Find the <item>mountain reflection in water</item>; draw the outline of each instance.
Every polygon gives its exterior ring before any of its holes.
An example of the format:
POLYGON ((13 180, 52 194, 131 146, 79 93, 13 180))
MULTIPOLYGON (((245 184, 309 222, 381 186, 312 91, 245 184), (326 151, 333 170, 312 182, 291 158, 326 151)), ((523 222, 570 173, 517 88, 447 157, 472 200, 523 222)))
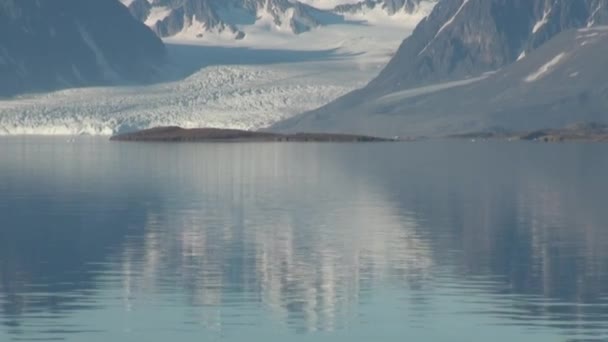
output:
POLYGON ((189 340, 191 333, 226 339, 264 339, 278 332, 284 337, 336 340, 375 337, 395 340, 406 335, 424 339, 464 340, 503 328, 534 340, 600 340, 608 338, 608 181, 608 155, 603 145, 538 145, 534 144, 427 142, 404 144, 124 144, 81 138, 74 145, 55 138, 2 138, 0 174, 0 338, 20 338, 127 339, 125 333, 155 334, 189 340), (479 331, 451 330, 442 327, 467 327, 470 321, 479 331))

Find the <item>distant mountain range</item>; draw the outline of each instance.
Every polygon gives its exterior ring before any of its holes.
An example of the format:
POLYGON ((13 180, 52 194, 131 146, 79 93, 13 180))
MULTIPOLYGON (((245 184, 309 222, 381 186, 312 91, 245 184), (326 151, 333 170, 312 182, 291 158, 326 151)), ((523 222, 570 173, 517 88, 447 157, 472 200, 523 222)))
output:
POLYGON ((339 5, 328 9, 329 4, 321 0, 314 2, 314 6, 303 1, 291 0, 121 0, 130 10, 134 17, 146 24, 161 37, 179 36, 189 38, 204 38, 208 36, 223 36, 229 39, 241 40, 247 37, 247 28, 252 27, 279 32, 297 34, 309 31, 317 27, 345 22, 350 15, 362 15, 375 10, 380 11, 387 16, 392 16, 401 12, 410 14, 417 11, 421 3, 433 3, 438 0, 367 0, 339 5))
POLYGON ((394 15, 402 12, 411 14, 416 12, 422 3, 433 3, 439 0, 362 0, 338 5, 333 8, 333 11, 339 13, 362 14, 371 10, 380 9, 390 15, 394 15))
POLYGON ((412 35, 405 40, 393 58, 380 74, 364 88, 348 94, 321 108, 278 124, 275 128, 290 131, 332 131, 379 135, 443 135, 484 130, 529 130, 562 126, 583 121, 608 122, 608 34, 608 6, 608 0, 445 0, 438 3, 431 14, 419 24, 412 35))
POLYGON ((59 88, 148 81, 155 77, 159 67, 165 62, 166 52, 163 43, 146 27, 132 17, 127 9, 117 0, 90 1, 76 0, 0 0, 0 96, 8 96, 26 92, 46 91, 59 88))

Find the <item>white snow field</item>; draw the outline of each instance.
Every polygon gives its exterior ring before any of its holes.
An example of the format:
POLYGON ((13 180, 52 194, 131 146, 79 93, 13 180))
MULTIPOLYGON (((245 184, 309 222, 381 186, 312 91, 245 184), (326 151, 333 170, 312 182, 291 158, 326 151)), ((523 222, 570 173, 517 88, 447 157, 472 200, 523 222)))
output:
POLYGON ((176 125, 184 127, 205 127, 258 129, 301 112, 316 108, 364 84, 374 77, 426 13, 397 19, 370 22, 354 22, 323 27, 298 35, 270 32, 251 35, 246 41, 204 41, 183 37, 166 39, 171 58, 170 77, 164 82, 152 85, 81 88, 0 100, 0 135, 110 135, 115 133, 164 125, 176 125))

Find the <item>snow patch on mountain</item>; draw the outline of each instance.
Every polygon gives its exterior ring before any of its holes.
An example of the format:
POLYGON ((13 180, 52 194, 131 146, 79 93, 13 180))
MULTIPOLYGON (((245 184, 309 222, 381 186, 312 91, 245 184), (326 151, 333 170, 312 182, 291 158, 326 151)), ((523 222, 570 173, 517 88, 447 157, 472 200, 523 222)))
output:
POLYGON ((527 83, 534 82, 547 75, 567 56, 566 53, 560 53, 548 62, 542 66, 535 72, 526 77, 525 80, 527 83))
POLYGON ((135 1, 133 0, 120 0, 121 3, 127 7, 128 7, 135 1))
POLYGON ((469 1, 470 0, 464 0, 461 5, 453 16, 445 23, 441 27, 437 32, 435 36, 436 39, 446 28, 450 26, 462 11, 465 7, 469 1))
POLYGON ((525 58, 526 56, 527 55, 525 50, 523 51, 522 51, 516 60, 517 61, 519 61, 525 58))
POLYGON ((147 18, 144 23, 148 26, 152 26, 156 25, 156 23, 163 20, 168 17, 171 13, 171 8, 163 6, 158 6, 160 7, 153 7, 151 8, 149 16, 147 18))
POLYGON ((596 16, 602 8, 602 3, 599 3, 597 7, 592 14, 589 19, 587 25, 588 28, 594 26, 595 24, 595 18, 596 16))
POLYGON ((375 101, 376 104, 387 105, 391 104, 414 97, 431 94, 437 92, 448 89, 471 84, 483 80, 493 74, 491 73, 486 73, 481 76, 462 80, 447 82, 411 89, 404 90, 386 95, 375 101))
POLYGON ((549 16, 551 13, 551 8, 550 8, 546 10, 545 11, 542 18, 534 25, 532 32, 533 34, 537 33, 540 29, 548 23, 549 16))
POLYGON ((418 54, 418 56, 420 56, 426 52, 427 50, 432 44, 440 35, 444 30, 450 26, 462 11, 465 7, 469 1, 470 0, 463 0, 462 4, 460 6, 453 16, 442 25, 434 36, 428 43, 418 54))
POLYGON ((373 8, 366 8, 356 11, 343 13, 343 16, 348 20, 357 22, 362 22, 373 25, 377 25, 392 26, 396 28, 401 27, 407 27, 414 26, 418 23, 431 12, 436 2, 428 1, 420 3, 420 4, 417 10, 413 12, 399 11, 389 15, 386 10, 380 6, 376 6, 373 8))

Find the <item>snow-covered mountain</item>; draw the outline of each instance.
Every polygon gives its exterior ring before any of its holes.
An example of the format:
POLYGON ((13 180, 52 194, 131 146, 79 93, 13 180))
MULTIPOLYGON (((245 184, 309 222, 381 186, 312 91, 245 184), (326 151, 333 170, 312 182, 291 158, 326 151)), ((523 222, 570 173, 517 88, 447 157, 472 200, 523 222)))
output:
POLYGON ((0 0, 0 97, 35 91, 44 91, 61 88, 117 83, 147 81, 154 77, 158 69, 165 61, 166 53, 164 45, 148 28, 135 20, 118 0, 91 1, 69 0, 38 1, 33 0, 0 0), (105 18, 111 18, 110 26, 105 18))
POLYGON ((608 123, 608 66, 606 60, 607 32, 602 25, 608 25, 608 0, 452 0, 439 2, 429 16, 419 24, 410 37, 405 40, 393 58, 378 76, 365 87, 355 91, 319 109, 286 121, 275 127, 286 130, 343 131, 383 135, 440 135, 499 127, 507 129, 538 129, 591 120, 608 123))
POLYGON ((338 13, 353 14, 364 14, 376 9, 379 9, 385 12, 389 15, 393 15, 401 13, 407 13, 411 14, 420 10, 422 8, 439 0, 361 0, 361 1, 350 2, 338 5, 333 8, 334 11, 338 13))
POLYGON ((495 70, 523 58, 532 51, 563 31, 574 28, 582 28, 598 25, 608 24, 608 0, 452 0, 439 3, 429 17, 419 25, 411 37, 403 43, 395 57, 369 87, 385 91, 419 86, 423 84, 478 75, 483 72, 495 70))
POLYGON ((420 11, 428 11, 437 0, 369 0, 338 2, 331 0, 304 1, 292 0, 121 0, 136 18, 145 23, 161 37, 205 38, 209 36, 221 36, 227 39, 243 40, 253 31, 271 31, 279 33, 300 34, 321 26, 335 25, 350 20, 363 21, 368 16, 375 20, 379 16, 389 17, 401 14, 413 14, 420 11))

